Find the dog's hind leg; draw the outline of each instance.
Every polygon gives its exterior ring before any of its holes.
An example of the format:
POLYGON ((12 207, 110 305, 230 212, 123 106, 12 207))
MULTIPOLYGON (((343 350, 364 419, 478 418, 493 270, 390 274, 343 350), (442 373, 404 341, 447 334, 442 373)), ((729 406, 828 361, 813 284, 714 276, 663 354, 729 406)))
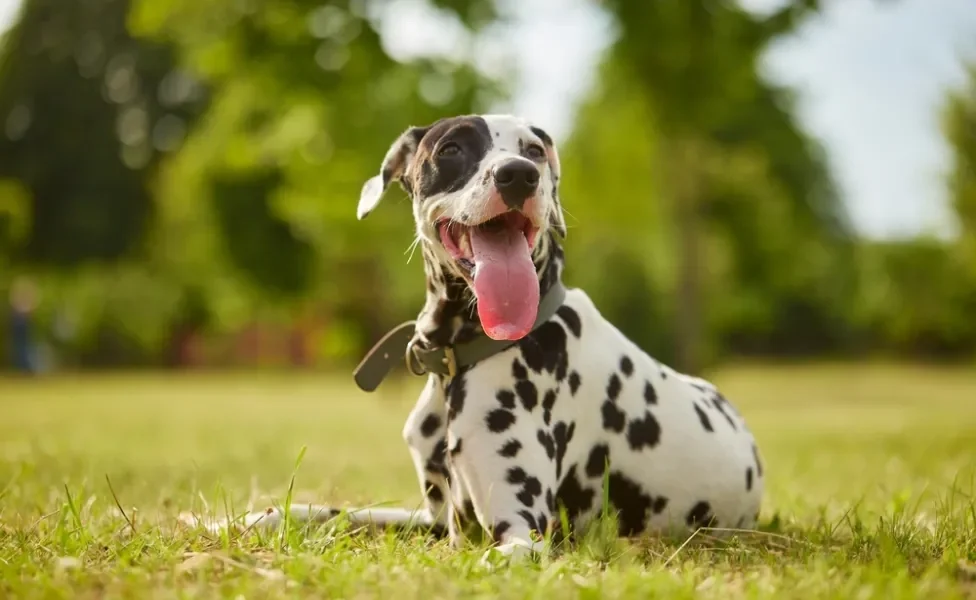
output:
MULTIPOLYGON (((372 527, 378 529, 391 529, 428 531, 439 537, 446 535, 446 528, 439 524, 427 509, 412 510, 405 508, 353 508, 341 509, 324 505, 306 504, 293 504, 289 507, 287 518, 292 523, 301 525, 327 522, 344 514, 347 521, 354 527, 372 527)), ((187 513, 180 515, 180 522, 190 527, 202 527, 210 533, 216 535, 225 529, 238 532, 254 530, 267 531, 277 529, 286 519, 285 511, 277 507, 270 507, 263 511, 249 513, 238 519, 221 519, 201 517, 187 513)))

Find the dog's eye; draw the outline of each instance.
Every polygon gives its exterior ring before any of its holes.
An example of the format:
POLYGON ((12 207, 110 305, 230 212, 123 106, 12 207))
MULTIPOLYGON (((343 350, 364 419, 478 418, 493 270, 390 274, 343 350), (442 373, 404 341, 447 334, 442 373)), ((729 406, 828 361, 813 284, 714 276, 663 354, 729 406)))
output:
POLYGON ((459 145, 453 142, 449 142, 441 147, 438 151, 438 157, 453 157, 459 155, 461 151, 461 149, 459 145))
POLYGON ((527 157, 533 160, 539 160, 543 159, 546 155, 545 151, 542 147, 533 144, 526 148, 526 153, 527 157))

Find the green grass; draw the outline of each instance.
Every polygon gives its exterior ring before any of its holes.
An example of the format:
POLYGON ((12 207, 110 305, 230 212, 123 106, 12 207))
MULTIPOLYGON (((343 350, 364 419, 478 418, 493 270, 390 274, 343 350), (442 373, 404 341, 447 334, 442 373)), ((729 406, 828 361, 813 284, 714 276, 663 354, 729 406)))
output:
POLYGON ((689 540, 616 540, 595 530, 575 547, 561 548, 550 558, 488 573, 477 564, 484 547, 473 545, 460 551, 422 537, 357 535, 338 523, 307 531, 295 526, 279 535, 209 539, 176 526, 179 511, 221 513, 282 502, 290 492, 296 501, 417 504, 420 495, 399 430, 421 383, 417 380, 388 382, 381 393, 366 395, 352 388, 351 378, 283 374, 79 377, 42 381, 0 380, 0 597, 214 597, 429 598, 490 596, 556 598, 581 597, 976 598, 976 376, 970 371, 897 366, 854 365, 823 367, 742 367, 711 374, 748 420, 763 449, 767 465, 767 490, 760 531, 720 542, 704 530, 689 540))

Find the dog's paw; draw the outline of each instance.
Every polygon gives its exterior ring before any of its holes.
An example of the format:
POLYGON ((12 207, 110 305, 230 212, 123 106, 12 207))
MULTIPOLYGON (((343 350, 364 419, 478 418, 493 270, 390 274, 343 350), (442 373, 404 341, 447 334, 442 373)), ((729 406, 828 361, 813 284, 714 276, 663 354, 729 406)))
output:
POLYGON ((178 517, 178 522, 183 526, 190 529, 201 529, 212 535, 216 535, 227 529, 229 524, 228 519, 219 519, 212 517, 204 517, 188 512, 182 512, 178 517))
POLYGON ((279 521, 277 511, 271 507, 263 511, 248 514, 239 519, 219 518, 208 516, 200 516, 187 512, 181 513, 178 518, 178 522, 185 527, 192 529, 201 529, 211 535, 219 535, 225 532, 234 533, 241 533, 253 528, 259 524, 274 527, 279 521))
POLYGON ((540 548, 535 543, 520 539, 514 539, 511 541, 488 549, 483 555, 480 561, 480 565, 490 570, 501 564, 515 564, 527 560, 537 558, 540 552, 540 548))

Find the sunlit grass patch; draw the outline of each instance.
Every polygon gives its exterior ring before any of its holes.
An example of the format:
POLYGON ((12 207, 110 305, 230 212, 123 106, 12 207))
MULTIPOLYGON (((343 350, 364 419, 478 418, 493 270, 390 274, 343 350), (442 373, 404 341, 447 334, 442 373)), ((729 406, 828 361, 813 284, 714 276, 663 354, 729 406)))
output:
POLYGON ((976 378, 965 372, 874 366, 736 369, 713 375, 756 432, 767 462, 767 494, 759 531, 701 530, 689 538, 618 540, 610 516, 573 540, 553 543, 552 552, 539 560, 491 572, 479 564, 487 542, 474 538, 455 551, 443 540, 400 532, 362 533, 341 517, 321 525, 290 522, 280 530, 208 535, 179 525, 177 515, 185 510, 220 517, 289 501, 352 505, 389 504, 417 506, 420 493, 399 431, 420 382, 396 382, 377 395, 358 394, 343 378, 280 375, 99 377, 31 382, 0 381, 0 597, 236 597, 410 598, 503 597, 833 598, 976 597, 976 378))

